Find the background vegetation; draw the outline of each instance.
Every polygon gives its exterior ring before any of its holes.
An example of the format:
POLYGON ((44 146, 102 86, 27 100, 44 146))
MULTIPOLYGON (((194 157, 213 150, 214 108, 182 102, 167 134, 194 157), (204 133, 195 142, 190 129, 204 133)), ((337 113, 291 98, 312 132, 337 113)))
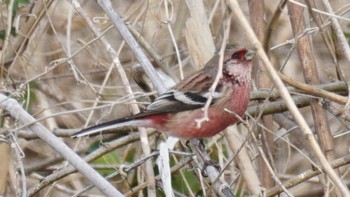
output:
MULTIPOLYGON (((166 192, 160 178, 156 162, 158 154, 157 149, 159 143, 166 140, 167 136, 151 129, 140 133, 136 128, 108 132, 103 135, 73 139, 69 137, 84 127, 131 114, 143 109, 152 99, 156 98, 159 87, 151 82, 159 81, 167 87, 180 80, 183 76, 201 68, 223 43, 234 43, 249 47, 255 47, 246 28, 241 24, 231 0, 204 1, 196 0, 151 0, 113 1, 113 8, 120 16, 153 65, 161 75, 161 79, 150 78, 142 68, 133 52, 134 46, 129 46, 97 1, 7 0, 1 1, 0 43, 1 49, 0 86, 1 94, 17 100, 26 111, 75 151, 103 176, 110 176, 109 182, 123 195, 146 196, 164 196, 166 192), (228 39, 224 35, 224 31, 229 31, 228 39), (147 135, 148 141, 139 141, 147 135)), ((348 85, 350 77, 350 50, 348 45, 350 38, 350 3, 346 0, 330 1, 303 1, 239 0, 240 6, 266 51, 273 66, 283 75, 279 75, 312 131, 322 152, 344 184, 349 185, 349 141, 350 115, 348 97, 348 85)), ((325 195, 342 196, 345 192, 321 170, 324 164, 315 154, 315 149, 304 129, 287 108, 285 98, 280 96, 264 65, 256 58, 252 77, 253 81, 250 107, 243 122, 205 141, 208 153, 221 167, 220 184, 228 184, 234 194, 238 196, 262 195, 317 196, 325 195)), ((4 111, 1 120, 2 128, 0 132, 0 195, 5 196, 103 196, 100 190, 93 187, 86 189, 90 184, 86 177, 75 170, 59 152, 32 132, 32 126, 21 121, 22 113, 4 111)), ((218 191, 213 180, 201 176, 199 167, 190 150, 183 141, 174 148, 182 153, 171 153, 172 186, 175 196, 229 196, 218 191)))

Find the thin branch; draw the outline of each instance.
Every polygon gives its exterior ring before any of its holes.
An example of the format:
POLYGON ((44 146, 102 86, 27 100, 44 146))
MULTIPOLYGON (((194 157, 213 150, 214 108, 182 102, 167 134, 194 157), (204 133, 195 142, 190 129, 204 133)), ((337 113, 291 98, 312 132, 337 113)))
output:
MULTIPOLYGON (((167 25, 168 31, 170 35, 172 42, 174 46, 178 62, 179 67, 180 79, 182 80, 184 78, 183 67, 179 50, 171 25, 172 15, 170 18, 169 14, 168 5, 168 0, 164 0, 163 3, 164 3, 164 7, 166 18, 165 24, 167 25)), ((170 5, 172 9, 172 14, 173 16, 173 12, 174 6, 173 4, 170 0, 170 5)))
MULTIPOLYGON (((334 14, 332 10, 332 12, 326 12, 318 9, 312 8, 311 9, 312 11, 328 16, 329 16, 336 19, 340 19, 346 21, 348 21, 349 23, 350 19, 345 17, 339 16, 334 14)), ((287 0, 291 3, 295 4, 304 8, 308 8, 307 5, 301 3, 294 0, 287 0)))
POLYGON ((305 92, 310 95, 316 96, 322 98, 328 99, 331 101, 341 104, 345 105, 347 103, 348 99, 345 97, 326 91, 319 88, 316 87, 318 86, 313 86, 302 83, 292 79, 289 77, 281 73, 278 73, 279 77, 283 80, 282 81, 296 88, 305 92))
MULTIPOLYGON (((322 174, 322 172, 318 169, 310 169, 308 170, 303 172, 293 178, 292 178, 284 183, 283 184, 286 189, 291 188, 299 184, 304 182, 309 179, 318 175, 322 174)), ((337 168, 341 167, 350 163, 350 155, 347 155, 343 157, 330 162, 330 164, 332 167, 333 168, 337 168)), ((269 189, 266 196, 274 196, 279 194, 284 191, 282 189, 280 186, 276 186, 276 187, 269 189)))
MULTIPOLYGON (((127 144, 140 140, 140 136, 139 133, 135 133, 128 135, 104 144, 104 145, 93 152, 85 156, 84 159, 85 162, 90 162, 107 153, 118 148, 123 147, 127 144)), ((30 196, 35 194, 41 190, 45 187, 60 179, 73 173, 77 170, 71 166, 67 166, 57 171, 56 171, 48 176, 43 180, 39 183, 31 187, 28 191, 28 195, 30 196)), ((156 132, 152 131, 154 132, 150 132, 150 136, 156 132)))
MULTIPOLYGON (((64 143, 54 135, 40 123, 37 122, 28 127, 36 134, 52 148, 66 159, 70 164, 76 168, 90 181, 107 196, 122 196, 122 194, 117 190, 107 181, 98 173, 74 152, 64 143)), ((13 99, 0 94, 0 108, 1 108, 9 112, 11 116, 23 124, 27 124, 30 122, 35 122, 35 119, 23 109, 19 103, 13 99)))
POLYGON ((350 193, 347 187, 341 181, 326 159, 315 138, 313 135, 313 133, 292 99, 286 88, 279 77, 273 66, 269 60, 260 42, 257 38, 249 24, 238 3, 237 0, 229 0, 229 5, 235 15, 241 26, 245 31, 248 39, 257 49, 257 54, 260 59, 264 65, 270 76, 272 80, 275 84, 282 97, 286 102, 289 109, 294 118, 299 125, 301 129, 304 133, 312 148, 316 156, 320 162, 325 172, 330 178, 336 186, 340 189, 344 196, 350 196, 350 193))
POLYGON ((195 120, 197 124, 197 128, 200 128, 203 121, 209 121, 208 111, 213 98, 213 95, 220 80, 222 76, 223 62, 224 54, 228 39, 229 39, 229 35, 232 15, 230 14, 226 19, 224 25, 224 29, 225 29, 223 37, 223 42, 222 42, 219 55, 220 55, 218 65, 218 71, 216 75, 215 79, 213 83, 209 89, 210 94, 203 109, 203 117, 195 120))
POLYGON ((105 11, 108 16, 112 21, 125 40, 145 71, 156 88, 160 94, 165 92, 167 89, 159 79, 159 77, 152 65, 149 61, 145 54, 144 54, 136 40, 132 35, 128 29, 124 22, 119 15, 115 12, 111 3, 110 0, 97 0, 100 5, 105 11))

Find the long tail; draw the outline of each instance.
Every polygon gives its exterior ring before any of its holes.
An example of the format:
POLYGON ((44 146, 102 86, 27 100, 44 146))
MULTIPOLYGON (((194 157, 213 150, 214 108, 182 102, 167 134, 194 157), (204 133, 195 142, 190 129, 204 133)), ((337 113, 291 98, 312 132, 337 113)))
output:
POLYGON ((124 127, 129 126, 145 126, 150 121, 146 119, 139 119, 125 118, 121 118, 123 119, 118 119, 103 123, 90 127, 84 129, 72 135, 72 138, 82 137, 85 136, 100 132, 106 130, 124 127))

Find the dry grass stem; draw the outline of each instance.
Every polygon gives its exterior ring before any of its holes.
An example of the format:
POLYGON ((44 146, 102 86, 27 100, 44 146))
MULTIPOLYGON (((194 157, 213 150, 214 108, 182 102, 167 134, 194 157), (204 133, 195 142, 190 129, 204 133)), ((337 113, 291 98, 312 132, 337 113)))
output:
MULTIPOLYGON (((104 196, 108 195, 137 196, 206 196, 252 196, 267 195, 310 196, 314 195, 343 196, 350 195, 346 184, 350 181, 348 154, 350 135, 349 67, 350 55, 350 10, 348 0, 329 1, 269 0, 230 0, 226 1, 194 0, 163 1, 153 0, 116 1, 104 0, 94 1, 11 0, 1 1, 0 50, 0 92, 2 113, 0 135, 0 196, 104 196), (134 127, 126 127, 108 130, 79 139, 69 137, 83 128, 140 112, 150 103, 181 79, 202 68, 215 53, 219 54, 222 62, 222 51, 227 43, 256 49, 257 56, 254 60, 249 106, 241 122, 219 134, 204 140, 205 149, 185 145, 185 139, 177 143, 173 151, 169 151, 168 185, 163 185, 157 161, 159 144, 168 139, 166 132, 134 127), (212 166, 207 167, 208 178, 200 175, 205 159, 211 159, 221 166, 220 170, 212 166)), ((198 126, 208 119, 208 110, 212 96, 197 120, 198 126)), ((214 91, 221 76, 219 72, 209 91, 214 91)), ((237 116, 233 111, 225 109, 222 113, 237 116)), ((223 64, 217 64, 220 71, 223 64)), ((192 145, 197 140, 191 138, 192 145)))

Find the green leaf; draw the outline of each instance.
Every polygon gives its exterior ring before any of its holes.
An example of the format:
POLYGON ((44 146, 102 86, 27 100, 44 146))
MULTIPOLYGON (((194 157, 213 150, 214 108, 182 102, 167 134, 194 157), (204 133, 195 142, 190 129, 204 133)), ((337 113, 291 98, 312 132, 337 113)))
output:
MULTIPOLYGON (((28 0, 14 0, 12 10, 13 20, 16 15, 18 8, 20 4, 30 4, 30 1, 28 0)), ((9 6, 9 4, 10 0, 5 0, 6 5, 9 6)))
POLYGON ((350 33, 346 32, 344 32, 344 34, 349 44, 350 44, 350 33))
MULTIPOLYGON (((21 4, 29 4, 30 2, 30 0, 15 0, 14 3, 21 4)), ((10 1, 11 0, 5 0, 5 3, 8 5, 10 1)))
MULTIPOLYGON (((99 164, 103 164, 105 165, 112 164, 120 164, 120 159, 119 155, 115 152, 111 152, 109 153, 104 155, 98 158, 91 163, 99 164)), ((107 175, 112 173, 116 171, 113 169, 107 170, 107 169, 105 170, 98 170, 99 173, 103 175, 107 175)))
MULTIPOLYGON (((1 40, 5 40, 6 31, 4 30, 0 30, 0 38, 1 40)), ((13 36, 17 36, 16 30, 15 27, 11 27, 11 35, 13 36)))
POLYGON ((23 4, 29 4, 30 2, 30 0, 16 0, 18 3, 23 4))
MULTIPOLYGON (((184 177, 187 181, 187 182, 193 193, 197 193, 201 191, 200 189, 200 185, 198 180, 194 174, 193 171, 183 171, 184 177)), ((172 174, 172 180, 173 188, 180 192, 185 194, 186 196, 187 194, 188 196, 189 192, 185 186, 185 185, 184 181, 182 177, 179 173, 174 173, 176 174, 172 174)))
POLYGON ((1 30, 0 33, 0 38, 1 40, 5 40, 5 33, 6 35, 5 30, 1 30))

